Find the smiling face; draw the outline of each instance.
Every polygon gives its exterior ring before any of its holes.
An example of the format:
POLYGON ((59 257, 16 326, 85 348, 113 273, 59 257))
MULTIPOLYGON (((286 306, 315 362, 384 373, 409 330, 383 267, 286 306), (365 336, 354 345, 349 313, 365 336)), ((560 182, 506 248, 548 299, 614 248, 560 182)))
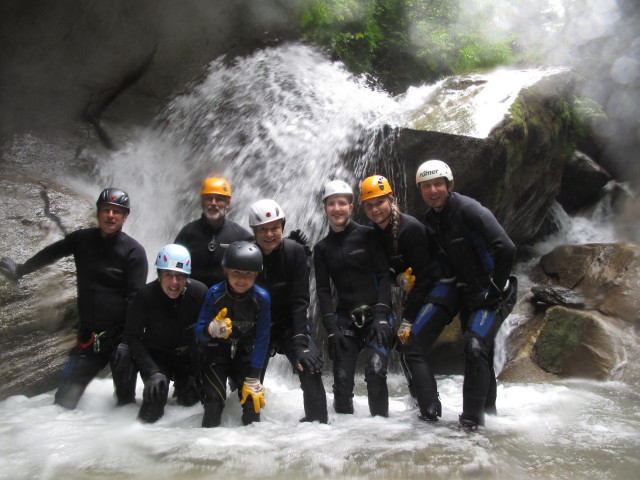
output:
POLYGON ((201 202, 203 213, 208 222, 214 226, 217 226, 222 223, 226 212, 230 204, 230 197, 214 194, 203 194, 201 197, 201 202))
POLYGON ((97 212, 98 226, 102 236, 107 237, 115 235, 119 231, 120 231, 128 216, 126 209, 113 205, 105 203, 101 203, 98 208, 97 212))
POLYGON ((425 203, 436 211, 440 211, 446 204, 448 197, 449 189, 445 177, 439 177, 434 179, 424 181, 419 183, 422 197, 425 203))
POLYGON ((254 232, 256 240, 256 243, 264 255, 268 255, 274 251, 282 242, 283 230, 283 221, 280 219, 254 227, 254 232))
POLYGON ((350 220, 354 205, 351 203, 351 199, 349 196, 341 194, 336 194, 325 198, 324 207, 331 229, 335 231, 341 231, 346 227, 350 220))
POLYGON ((169 270, 158 270, 158 277, 162 290, 169 298, 174 299, 178 298, 182 293, 186 287, 188 277, 186 274, 169 270))
POLYGON ((365 213, 368 218, 379 227, 384 230, 391 221, 391 201, 387 195, 382 196, 374 197, 363 202, 365 213))
POLYGON ((224 268, 224 272, 228 283, 234 293, 242 294, 248 291, 254 284, 259 272, 254 272, 224 268))

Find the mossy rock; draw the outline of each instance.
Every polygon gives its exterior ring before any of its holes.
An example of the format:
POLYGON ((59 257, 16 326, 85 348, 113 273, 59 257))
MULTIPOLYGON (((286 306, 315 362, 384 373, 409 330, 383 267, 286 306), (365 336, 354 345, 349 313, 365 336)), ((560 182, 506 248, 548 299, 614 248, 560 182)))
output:
POLYGON ((611 378, 615 368, 623 359, 624 353, 620 348, 627 334, 623 322, 600 314, 594 311, 582 311, 558 306, 550 308, 545 315, 546 321, 534 346, 534 360, 545 371, 559 375, 592 378, 602 380, 611 378))

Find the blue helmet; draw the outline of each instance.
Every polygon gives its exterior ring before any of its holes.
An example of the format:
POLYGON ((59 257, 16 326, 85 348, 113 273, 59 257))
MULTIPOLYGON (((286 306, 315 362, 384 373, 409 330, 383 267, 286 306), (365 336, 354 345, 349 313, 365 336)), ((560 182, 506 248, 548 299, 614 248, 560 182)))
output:
POLYGON ((184 246, 176 244, 168 244, 160 250, 156 258, 155 265, 158 270, 169 270, 191 275, 191 257, 189 251, 184 246))

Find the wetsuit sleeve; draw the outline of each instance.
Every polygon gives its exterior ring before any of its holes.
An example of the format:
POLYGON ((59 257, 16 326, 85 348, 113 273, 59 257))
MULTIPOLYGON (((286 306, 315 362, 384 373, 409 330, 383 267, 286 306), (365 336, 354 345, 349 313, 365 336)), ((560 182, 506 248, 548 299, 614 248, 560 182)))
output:
POLYGON ((386 255, 383 248, 377 238, 374 230, 371 228, 367 235, 371 257, 376 278, 377 294, 377 305, 382 307, 382 310, 387 314, 391 309, 391 278, 386 255))
POLYGON ((417 222, 407 229, 406 233, 403 237, 403 243, 402 248, 406 253, 406 264, 410 266, 416 278, 414 287, 408 294, 404 316, 408 321, 413 322, 424 302, 425 297, 432 283, 432 281, 429 270, 430 261, 429 246, 426 230, 422 225, 417 222))
POLYGON ((255 292, 254 297, 258 304, 256 332, 256 337, 254 347, 251 354, 249 377, 256 378, 260 378, 261 372, 268 349, 270 338, 271 323, 270 308, 270 299, 268 294, 264 289, 260 292, 255 292))
POLYGON ((127 298, 129 302, 146 283, 148 271, 148 264, 144 248, 138 244, 129 254, 127 261, 127 298))
POLYGON ((326 262, 324 249, 321 244, 316 244, 314 248, 314 252, 313 256, 314 260, 315 277, 316 285, 316 291, 322 316, 328 315, 335 312, 331 292, 331 282, 326 262))
POLYGON ((292 335, 305 334, 311 333, 308 323, 308 309, 310 300, 309 285, 309 269, 304 248, 292 241, 293 245, 287 244, 285 248, 292 248, 295 254, 293 269, 294 274, 290 292, 291 304, 291 316, 293 320, 293 330, 292 335))
POLYGON ((48 246, 41 250, 23 264, 20 271, 20 275, 25 275, 33 272, 45 266, 52 264, 62 258, 73 254, 75 247, 76 236, 75 232, 56 242, 48 246))
POLYGON ((467 209, 464 213, 466 223, 473 230, 480 232, 484 238, 494 263, 493 268, 492 277, 495 285, 502 290, 512 270, 516 252, 516 247, 490 210, 478 203, 474 203, 474 208, 467 209))
POLYGON ((188 225, 185 225, 179 232, 175 238, 173 243, 183 245, 187 245, 189 241, 189 236, 187 232, 188 230, 188 225))
POLYGON ((198 319, 194 327, 194 333, 197 340, 201 342, 208 343, 212 338, 208 332, 208 326, 215 316, 217 314, 215 301, 216 301, 214 288, 212 287, 206 294, 198 319))
POLYGON ((149 307, 145 295, 136 295, 133 299, 128 309, 124 337, 125 342, 128 344, 132 355, 140 371, 147 376, 160 371, 157 365, 153 360, 147 348, 143 342, 143 337, 145 329, 150 319, 149 307))

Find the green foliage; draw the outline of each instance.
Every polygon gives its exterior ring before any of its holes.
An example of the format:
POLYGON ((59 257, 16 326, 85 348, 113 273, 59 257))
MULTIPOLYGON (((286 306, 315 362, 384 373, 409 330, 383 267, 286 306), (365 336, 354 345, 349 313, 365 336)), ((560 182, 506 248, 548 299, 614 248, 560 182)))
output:
POLYGON ((514 60, 513 45, 517 37, 501 30, 495 23, 492 3, 488 2, 483 9, 470 10, 463 8, 459 0, 287 0, 296 11, 299 25, 303 38, 328 48, 334 57, 340 59, 353 73, 368 73, 379 79, 383 85, 392 90, 396 87, 402 89, 412 82, 423 82, 454 73, 463 73, 510 63, 514 60))

